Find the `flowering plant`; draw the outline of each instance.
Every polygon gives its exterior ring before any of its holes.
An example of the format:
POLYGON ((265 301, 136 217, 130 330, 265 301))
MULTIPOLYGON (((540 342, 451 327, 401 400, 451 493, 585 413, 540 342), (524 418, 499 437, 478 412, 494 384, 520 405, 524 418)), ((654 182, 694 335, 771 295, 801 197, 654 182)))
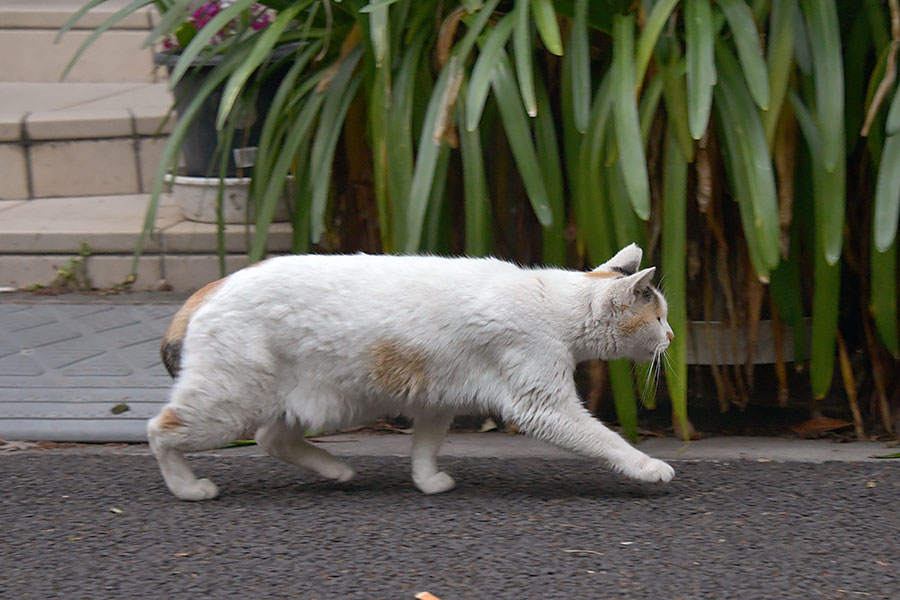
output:
MULTIPOLYGON (((190 15, 174 32, 163 40, 163 48, 170 51, 176 51, 187 46, 200 30, 209 24, 216 15, 233 3, 233 0, 212 0, 190 6, 186 12, 190 15)), ((276 11, 259 3, 255 2, 238 16, 228 21, 213 35, 208 43, 208 47, 216 47, 227 39, 239 35, 248 29, 258 31, 269 25, 276 11)))

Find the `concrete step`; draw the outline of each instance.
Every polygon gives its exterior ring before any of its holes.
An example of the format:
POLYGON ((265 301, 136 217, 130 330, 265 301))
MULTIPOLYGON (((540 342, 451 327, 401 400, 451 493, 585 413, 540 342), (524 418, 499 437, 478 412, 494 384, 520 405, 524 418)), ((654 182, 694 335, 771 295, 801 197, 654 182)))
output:
MULTIPOLYGON (((93 30, 130 1, 128 0, 108 0, 87 14, 76 26, 57 41, 57 34, 64 23, 85 4, 85 0, 0 0, 0 56, 5 57, 0 63, 0 81, 31 81, 54 82, 59 80, 67 64, 78 48, 91 34, 93 30)), ((153 65, 151 49, 142 47, 156 17, 153 9, 145 8, 118 23, 98 37, 81 57, 67 77, 68 82, 157 82, 157 70, 153 65)))
POLYGON ((149 191, 165 141, 165 135, 171 129, 174 119, 165 120, 173 99, 165 83, 72 83, 0 82, 0 163, 4 175, 0 179, 0 199, 20 199, 86 195, 133 194, 149 191))
MULTIPOLYGON (((27 288, 34 285, 49 285, 56 279, 60 268, 70 268, 82 262, 92 287, 100 289, 109 288, 124 281, 131 269, 133 252, 143 225, 150 194, 77 197, 0 201, 0 286, 27 288), (81 257, 83 247, 90 255, 81 257)), ((188 221, 181 215, 171 196, 161 197, 154 231, 148 239, 137 269, 138 278, 132 289, 139 290, 153 289, 160 280, 166 280, 174 291, 193 291, 220 277, 217 249, 217 229, 215 225, 188 221)), ((226 272, 233 272, 247 265, 248 234, 245 225, 228 225, 225 230, 226 272)), ((292 235, 289 223, 273 223, 269 233, 269 250, 272 254, 289 253, 292 235)))

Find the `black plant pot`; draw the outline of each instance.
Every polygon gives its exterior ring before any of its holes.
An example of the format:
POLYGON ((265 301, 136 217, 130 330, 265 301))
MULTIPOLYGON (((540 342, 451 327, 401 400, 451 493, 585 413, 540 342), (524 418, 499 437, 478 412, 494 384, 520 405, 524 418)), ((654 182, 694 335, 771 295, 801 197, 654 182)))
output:
MULTIPOLYGON (((196 177, 213 177, 218 175, 219 161, 216 152, 220 134, 216 129, 216 118, 224 87, 220 85, 206 99, 189 125, 181 146, 182 162, 181 174, 196 177)), ((246 151, 258 145, 263 122, 284 75, 291 66, 290 60, 284 60, 261 82, 255 106, 244 107, 240 125, 235 130, 231 146, 228 150, 228 162, 226 177, 247 176, 247 168, 253 165, 253 153, 246 151), (241 164, 235 164, 235 150, 240 150, 241 164)), ((202 85, 206 75, 221 61, 221 55, 195 60, 194 65, 177 83, 174 90, 176 115, 180 118, 202 85)), ((166 67, 170 74, 180 57, 178 53, 167 51, 154 55, 154 64, 166 67)), ((271 54, 270 61, 279 61, 295 51, 302 44, 288 44, 277 47, 271 54)))

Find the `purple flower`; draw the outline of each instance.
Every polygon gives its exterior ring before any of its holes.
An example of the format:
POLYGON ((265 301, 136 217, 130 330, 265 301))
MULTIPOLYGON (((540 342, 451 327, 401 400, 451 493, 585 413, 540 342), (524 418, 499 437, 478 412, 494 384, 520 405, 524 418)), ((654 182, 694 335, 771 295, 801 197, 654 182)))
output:
POLYGON ((251 23, 251 27, 255 30, 260 30, 266 27, 270 22, 270 16, 266 13, 262 13, 251 23))
POLYGON ((199 29, 203 28, 219 11, 219 7, 217 2, 210 1, 203 4, 193 12, 191 22, 199 29))

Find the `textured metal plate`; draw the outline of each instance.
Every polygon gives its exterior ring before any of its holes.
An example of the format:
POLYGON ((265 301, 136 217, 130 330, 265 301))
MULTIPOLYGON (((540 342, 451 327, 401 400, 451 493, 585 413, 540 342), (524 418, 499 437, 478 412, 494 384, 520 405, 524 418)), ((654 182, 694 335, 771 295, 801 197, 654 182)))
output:
POLYGON ((171 381, 159 359, 159 341, 178 306, 173 304, 152 305, 54 304, 0 304, 0 438, 69 441, 144 441, 144 424, 166 401, 171 381))

